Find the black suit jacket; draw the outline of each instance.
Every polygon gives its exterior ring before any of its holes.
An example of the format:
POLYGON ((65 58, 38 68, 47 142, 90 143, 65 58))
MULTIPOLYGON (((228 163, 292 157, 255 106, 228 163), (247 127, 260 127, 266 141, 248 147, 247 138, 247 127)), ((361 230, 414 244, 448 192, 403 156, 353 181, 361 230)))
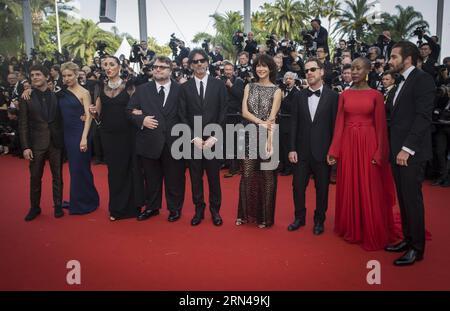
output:
POLYGON ((332 141, 338 106, 338 93, 324 86, 322 94, 315 115, 314 121, 312 121, 309 109, 307 90, 302 90, 295 94, 295 99, 292 104, 291 109, 291 118, 290 151, 297 151, 298 159, 304 161, 309 160, 311 153, 315 161, 321 162, 326 161, 326 156, 332 141))
POLYGON ((52 92, 49 111, 49 121, 44 120, 41 105, 36 92, 32 92, 30 100, 24 100, 20 99, 19 120, 19 132, 22 150, 27 149, 43 151, 47 149, 50 145, 51 142, 55 148, 63 149, 64 144, 62 118, 56 95, 52 92))
POLYGON ((432 158, 431 136, 432 124, 432 113, 434 105, 435 91, 435 85, 431 76, 423 71, 416 68, 410 73, 401 90, 394 106, 393 103, 395 92, 388 97, 387 107, 390 118, 389 126, 390 150, 390 155, 392 163, 396 163, 396 157, 404 145, 416 153, 409 158, 408 163, 422 162, 432 158))
POLYGON ((322 26, 321 26, 318 32, 317 38, 314 39, 314 40, 317 44, 318 47, 324 47, 326 53, 327 52, 329 55, 328 37, 328 33, 327 29, 322 26))
POLYGON ((178 98, 180 90, 180 86, 174 81, 171 82, 170 90, 164 108, 160 104, 155 81, 151 81, 137 87, 135 92, 131 98, 128 107, 133 122, 138 128, 136 135, 136 154, 145 157, 152 159, 158 159, 161 155, 163 149, 166 144, 170 148, 177 137, 171 135, 172 126, 180 122, 177 112, 178 98), (158 127, 154 129, 143 127, 143 121, 146 116, 154 116, 158 123, 158 127), (135 115, 130 112, 134 109, 142 110, 142 115, 135 115))
POLYGON ((188 125, 191 129, 191 139, 199 135, 203 135, 203 130, 206 125, 214 123, 224 126, 227 112, 227 92, 225 84, 220 80, 213 78, 209 75, 203 102, 198 94, 195 82, 195 78, 193 78, 181 85, 178 108, 178 112, 181 122, 188 125), (202 133, 194 133, 194 116, 202 116, 202 133))
POLYGON ((300 92, 297 87, 294 86, 290 92, 282 99, 279 116, 279 119, 280 133, 289 133, 291 129, 291 124, 290 119, 291 121, 292 106, 297 104, 297 98, 295 95, 300 92))

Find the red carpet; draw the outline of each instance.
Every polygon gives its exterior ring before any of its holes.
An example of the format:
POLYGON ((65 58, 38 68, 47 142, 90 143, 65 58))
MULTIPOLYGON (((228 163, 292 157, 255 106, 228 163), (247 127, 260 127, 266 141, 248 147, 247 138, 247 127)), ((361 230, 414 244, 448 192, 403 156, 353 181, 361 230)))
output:
MULTIPOLYGON (((93 166, 95 181, 101 197, 101 208, 90 215, 78 216, 66 216, 61 219, 54 219, 52 212, 49 166, 46 166, 41 206, 44 212, 34 221, 26 223, 23 219, 29 207, 29 176, 27 162, 4 155, 0 159, 0 205, 1 209, 0 228, 0 290, 450 290, 450 271, 448 267, 450 260, 450 188, 431 187, 427 181, 424 187, 427 227, 434 236, 428 243, 424 261, 410 267, 398 268, 391 264, 397 255, 383 252, 367 252, 338 238, 332 231, 334 219, 334 186, 331 187, 329 210, 325 233, 319 237, 312 235, 312 220, 315 203, 313 182, 308 190, 308 207, 307 226, 296 232, 288 232, 286 228, 293 216, 291 177, 279 177, 275 226, 269 229, 260 229, 250 225, 236 227, 234 223, 237 207, 239 176, 222 180, 223 202, 221 213, 224 219, 223 227, 215 227, 208 216, 199 227, 190 227, 190 221, 194 210, 188 185, 182 219, 175 223, 168 223, 166 209, 159 216, 140 223, 132 219, 113 223, 108 220, 107 205, 108 192, 105 166, 93 166), (74 258, 81 263, 81 285, 68 286, 66 282, 66 263, 74 258), (367 285, 367 262, 374 259, 381 263, 381 285, 367 285)), ((69 175, 66 165, 64 173, 66 200, 69 192, 69 175)))

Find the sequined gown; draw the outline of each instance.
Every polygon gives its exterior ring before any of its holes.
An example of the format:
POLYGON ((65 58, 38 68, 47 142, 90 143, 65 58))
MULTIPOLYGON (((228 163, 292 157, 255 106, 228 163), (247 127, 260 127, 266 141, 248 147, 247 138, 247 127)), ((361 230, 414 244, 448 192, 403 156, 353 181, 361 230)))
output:
MULTIPOLYGON (((253 151, 249 148, 256 148, 249 143, 248 132, 245 143, 246 151, 246 158, 240 161, 241 177, 240 183, 238 213, 238 219, 245 223, 249 222, 269 227, 274 224, 274 216, 276 196, 277 178, 276 170, 260 170, 260 164, 264 161, 259 157, 256 159, 249 159, 248 155, 253 151)), ((271 113, 274 96, 278 86, 263 86, 252 82, 249 86, 249 94, 247 103, 248 111, 261 120, 267 120, 271 113)), ((246 124, 250 124, 247 120, 246 124)))

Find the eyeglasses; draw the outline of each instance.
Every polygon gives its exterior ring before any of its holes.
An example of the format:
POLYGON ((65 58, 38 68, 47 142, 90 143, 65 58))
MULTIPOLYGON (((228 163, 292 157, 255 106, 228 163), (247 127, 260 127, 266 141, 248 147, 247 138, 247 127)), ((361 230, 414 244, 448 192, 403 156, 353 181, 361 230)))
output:
POLYGON ((305 73, 308 73, 310 71, 314 73, 315 72, 317 71, 315 70, 321 69, 317 67, 313 67, 309 69, 305 69, 305 73))
POLYGON ((205 63, 207 60, 205 58, 201 58, 203 59, 192 60, 192 63, 195 64, 205 63))
POLYGON ((161 70, 169 69, 171 67, 167 66, 153 65, 152 68, 154 70, 160 69, 161 70))

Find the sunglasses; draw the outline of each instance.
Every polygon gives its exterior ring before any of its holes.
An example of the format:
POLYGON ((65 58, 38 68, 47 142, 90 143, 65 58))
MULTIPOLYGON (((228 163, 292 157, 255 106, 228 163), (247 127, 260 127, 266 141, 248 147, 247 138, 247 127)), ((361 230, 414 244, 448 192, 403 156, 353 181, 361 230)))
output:
POLYGON ((160 69, 161 70, 169 69, 171 67, 167 66, 153 65, 152 68, 154 70, 160 69))
POLYGON ((205 58, 201 58, 203 59, 192 60, 192 63, 195 64, 205 63, 207 60, 205 58))
POLYGON ((309 69, 305 69, 305 73, 308 73, 310 71, 314 73, 315 72, 317 71, 315 70, 321 69, 317 67, 313 67, 309 69))

